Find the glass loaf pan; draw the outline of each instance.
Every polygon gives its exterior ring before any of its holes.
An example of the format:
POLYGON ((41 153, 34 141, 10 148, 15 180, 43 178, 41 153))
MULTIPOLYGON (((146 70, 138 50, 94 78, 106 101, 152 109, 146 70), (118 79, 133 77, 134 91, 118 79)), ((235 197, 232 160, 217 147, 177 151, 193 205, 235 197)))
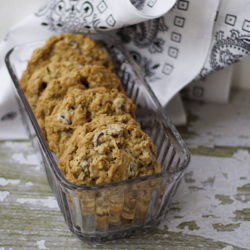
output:
POLYGON ((149 86, 143 77, 138 67, 124 47, 111 36, 92 34, 92 38, 104 42, 111 55, 115 67, 114 71, 119 77, 128 95, 137 106, 136 116, 141 125, 143 131, 149 135, 156 146, 157 160, 162 165, 162 172, 157 174, 113 183, 91 186, 77 186, 68 182, 58 168, 56 162, 45 141, 32 111, 18 82, 34 49, 43 46, 44 42, 26 44, 15 47, 7 53, 5 61, 14 84, 16 96, 20 105, 21 113, 32 143, 42 159, 49 184, 53 191, 69 229, 82 240, 97 242, 112 240, 145 232, 158 226, 165 217, 170 207, 172 198, 177 189, 190 160, 190 155, 180 136, 149 86))

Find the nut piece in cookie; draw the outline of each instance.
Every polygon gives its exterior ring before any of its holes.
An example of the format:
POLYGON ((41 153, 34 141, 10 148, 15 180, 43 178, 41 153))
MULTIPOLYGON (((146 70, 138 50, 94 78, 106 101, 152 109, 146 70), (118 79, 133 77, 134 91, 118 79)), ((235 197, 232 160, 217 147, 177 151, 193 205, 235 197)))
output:
POLYGON ((60 156, 61 150, 65 143, 71 136, 73 131, 79 126, 92 121, 93 119, 105 114, 109 116, 116 116, 129 115, 130 119, 135 118, 135 106, 132 101, 128 97, 121 93, 116 89, 109 90, 101 87, 101 88, 90 89, 88 90, 74 89, 68 92, 62 101, 59 101, 51 114, 45 118, 45 128, 49 146, 51 150, 60 156), (116 105, 118 101, 120 105, 116 105))
POLYGON ((66 33, 53 36, 48 38, 44 46, 35 50, 32 55, 29 61, 26 69, 23 74, 22 78, 20 80, 20 84, 24 91, 26 91, 27 84, 33 73, 37 70, 51 62, 62 62, 66 61, 78 63, 82 65, 100 65, 104 66, 109 69, 113 67, 111 62, 107 51, 103 44, 92 39, 82 34, 74 34, 66 33))
POLYGON ((138 177, 145 176, 160 172, 161 168, 159 164, 156 160, 156 150, 149 136, 142 132, 138 126, 120 123, 115 123, 101 126, 91 132, 86 131, 83 126, 78 127, 65 145, 65 149, 58 163, 58 167, 62 170, 68 181, 77 185, 92 185, 108 183, 125 180, 138 177))

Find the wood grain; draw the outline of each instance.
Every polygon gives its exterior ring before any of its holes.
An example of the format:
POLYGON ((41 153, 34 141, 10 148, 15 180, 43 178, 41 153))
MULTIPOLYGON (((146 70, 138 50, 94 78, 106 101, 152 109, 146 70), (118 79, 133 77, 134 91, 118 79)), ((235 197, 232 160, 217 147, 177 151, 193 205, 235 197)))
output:
POLYGON ((0 142, 0 250, 33 249, 176 249, 249 249, 250 242, 249 231, 250 211, 249 207, 250 199, 250 181, 249 168, 250 164, 249 143, 249 101, 250 91, 234 91, 229 105, 202 104, 186 101, 185 106, 190 114, 189 123, 185 128, 180 128, 192 153, 192 160, 175 197, 166 220, 156 229, 147 234, 134 237, 101 244, 92 244, 80 241, 76 236, 71 233, 64 222, 62 215, 48 184, 44 171, 29 141, 8 141, 0 142), (216 112, 212 113, 212 108, 216 107, 216 112), (221 114, 225 113, 225 117, 221 114))

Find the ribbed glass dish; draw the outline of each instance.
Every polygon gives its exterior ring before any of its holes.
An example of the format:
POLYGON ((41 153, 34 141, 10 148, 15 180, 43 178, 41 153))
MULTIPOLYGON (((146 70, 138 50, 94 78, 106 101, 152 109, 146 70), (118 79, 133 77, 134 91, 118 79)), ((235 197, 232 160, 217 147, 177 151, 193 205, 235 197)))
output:
POLYGON ((47 177, 69 229, 82 240, 97 242, 112 240, 142 233, 158 226, 165 217, 170 207, 172 198, 178 187, 190 160, 190 155, 180 136, 144 78, 139 69, 127 51, 113 37, 96 34, 90 36, 94 39, 104 41, 110 53, 115 66, 114 70, 120 78, 128 95, 137 106, 136 116, 141 125, 143 131, 149 135, 156 146, 157 154, 157 161, 162 165, 162 172, 157 174, 113 183, 91 186, 77 186, 68 182, 58 168, 56 160, 50 151, 45 141, 32 111, 18 82, 34 49, 42 46, 44 42, 26 44, 15 47, 7 53, 5 61, 14 84, 16 94, 20 107, 21 112, 31 140, 35 148, 39 153, 43 161, 47 177))

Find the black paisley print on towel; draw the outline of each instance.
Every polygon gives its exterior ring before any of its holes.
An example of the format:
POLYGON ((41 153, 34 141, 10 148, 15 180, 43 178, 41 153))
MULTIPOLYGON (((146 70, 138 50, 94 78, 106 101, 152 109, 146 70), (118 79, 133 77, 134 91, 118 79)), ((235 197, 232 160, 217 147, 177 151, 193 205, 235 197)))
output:
POLYGON ((108 29, 106 26, 100 26, 100 18, 98 18, 97 12, 94 8, 90 1, 72 0, 69 1, 65 0, 56 0, 51 3, 45 6, 39 10, 35 15, 40 17, 44 15, 45 19, 41 24, 48 27, 51 31, 56 31, 78 33, 85 33, 92 31, 90 30, 99 31, 108 29))
POLYGON ((130 0, 131 2, 138 10, 142 10, 146 1, 147 0, 130 0))
POLYGON ((165 42, 163 39, 157 37, 158 33, 163 32, 169 30, 164 21, 164 17, 161 17, 156 19, 150 20, 149 21, 134 25, 126 27, 124 27, 118 30, 117 35, 121 38, 122 42, 126 44, 126 43, 133 42, 136 47, 140 48, 148 48, 149 52, 152 53, 162 53, 163 51, 163 46, 165 42))
POLYGON ((234 29, 230 30, 231 36, 224 38, 224 32, 222 31, 217 32, 216 36, 215 37, 215 43, 212 49, 210 56, 210 63, 211 69, 203 68, 200 73, 200 77, 203 78, 213 72, 240 61, 243 57, 250 54, 250 36, 244 35, 240 35, 240 31, 234 29))

